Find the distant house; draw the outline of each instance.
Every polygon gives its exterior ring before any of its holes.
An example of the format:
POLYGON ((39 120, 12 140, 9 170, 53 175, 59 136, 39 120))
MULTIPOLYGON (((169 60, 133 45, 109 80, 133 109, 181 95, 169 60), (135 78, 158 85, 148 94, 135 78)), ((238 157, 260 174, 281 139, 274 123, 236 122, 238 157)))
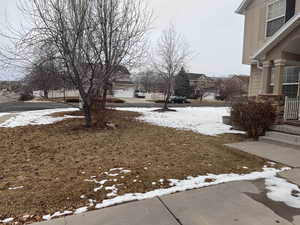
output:
POLYGON ((209 77, 204 74, 191 73, 187 73, 188 78, 192 89, 192 96, 190 97, 197 98, 202 98, 206 99, 211 100, 215 99, 216 94, 216 90, 215 81, 213 78, 209 77))
POLYGON ((131 75, 129 71, 126 67, 120 67, 114 78, 112 82, 112 89, 111 91, 113 96, 119 98, 132 98, 134 97, 136 85, 135 84, 131 79, 131 75))
POLYGON ((0 91, 16 92, 19 91, 22 85, 20 81, 0 81, 0 91))
POLYGON ((231 81, 235 83, 237 87, 238 86, 240 88, 242 95, 247 96, 248 96, 249 90, 249 88, 250 76, 244 75, 234 75, 230 78, 231 80, 231 81))
MULTIPOLYGON (((135 86, 131 79, 131 75, 127 68, 123 66, 119 67, 115 69, 115 73, 113 77, 110 81, 110 87, 109 94, 114 97, 121 98, 134 98, 135 86)), ((49 90, 49 93, 48 97, 51 98, 75 97, 79 97, 80 95, 78 90, 73 88, 69 88, 65 90, 61 89, 57 90, 49 90)), ((32 94, 36 97, 44 97, 43 91, 39 90, 35 90, 32 94)))

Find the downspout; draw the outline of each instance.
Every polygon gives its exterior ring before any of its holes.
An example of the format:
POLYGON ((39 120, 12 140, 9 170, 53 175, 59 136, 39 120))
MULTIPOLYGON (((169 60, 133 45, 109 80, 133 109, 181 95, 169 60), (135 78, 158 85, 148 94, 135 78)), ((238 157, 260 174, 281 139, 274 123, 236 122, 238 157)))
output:
POLYGON ((260 60, 254 60, 255 63, 256 61, 257 68, 261 70, 263 69, 263 65, 262 67, 261 64, 260 60))

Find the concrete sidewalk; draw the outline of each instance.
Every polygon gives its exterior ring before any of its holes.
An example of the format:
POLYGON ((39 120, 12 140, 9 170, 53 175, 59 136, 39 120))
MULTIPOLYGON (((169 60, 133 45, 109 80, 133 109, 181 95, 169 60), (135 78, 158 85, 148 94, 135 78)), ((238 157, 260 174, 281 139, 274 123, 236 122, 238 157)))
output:
POLYGON ((227 144, 226 146, 258 156, 264 158, 293 167, 300 167, 300 150, 298 150, 291 148, 285 147, 278 145, 267 143, 258 141, 256 142, 244 142, 232 144, 227 144))
POLYGON ((300 209, 292 209, 281 203, 276 203, 267 199, 264 190, 263 180, 252 182, 245 181, 241 182, 235 182, 189 191, 143 201, 129 203, 100 210, 89 212, 81 215, 71 216, 47 222, 37 223, 34 225, 126 225, 234 225, 273 225, 277 224, 286 225, 300 225, 300 209))

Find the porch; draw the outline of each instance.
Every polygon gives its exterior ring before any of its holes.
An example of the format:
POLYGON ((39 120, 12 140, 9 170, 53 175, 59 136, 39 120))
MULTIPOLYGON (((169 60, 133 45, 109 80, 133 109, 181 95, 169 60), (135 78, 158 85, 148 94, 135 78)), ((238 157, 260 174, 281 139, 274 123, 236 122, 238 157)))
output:
POLYGON ((275 47, 271 50, 265 53, 265 55, 261 58, 260 62, 262 62, 261 74, 262 76, 261 84, 262 86, 261 90, 262 94, 267 95, 285 96, 284 117, 284 121, 295 120, 300 120, 300 44, 300 28, 297 28, 292 34, 282 41, 275 47))

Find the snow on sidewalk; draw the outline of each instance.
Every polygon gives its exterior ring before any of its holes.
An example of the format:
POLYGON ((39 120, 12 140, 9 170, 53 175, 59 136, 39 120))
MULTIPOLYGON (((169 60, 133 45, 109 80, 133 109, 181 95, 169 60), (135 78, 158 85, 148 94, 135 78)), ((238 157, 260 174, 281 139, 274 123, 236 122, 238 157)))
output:
MULTIPOLYGON (((208 174, 204 176, 193 177, 189 177, 183 180, 171 179, 167 179, 170 183, 171 187, 163 189, 157 189, 144 193, 128 193, 121 195, 117 195, 118 189, 116 189, 116 195, 112 198, 104 200, 98 204, 95 200, 90 199, 88 205, 77 209, 72 212, 75 214, 80 214, 88 211, 94 208, 99 209, 108 207, 128 202, 149 199, 156 197, 163 196, 174 193, 189 190, 202 188, 224 183, 236 181, 250 181, 260 179, 266 179, 273 188, 273 191, 269 190, 268 195, 272 195, 278 196, 278 192, 283 192, 288 193, 293 188, 297 190, 296 187, 290 187, 291 184, 289 184, 285 181, 285 185, 280 187, 274 185, 274 183, 277 183, 277 174, 290 169, 289 167, 278 169, 266 167, 264 167, 262 172, 255 172, 247 174, 222 174, 218 175, 212 174, 208 174), (208 179, 212 182, 207 182, 208 179)), ((69 211, 61 212, 60 211, 51 215, 47 215, 43 216, 43 220, 50 220, 58 216, 71 213, 69 211)), ((291 193, 285 195, 283 199, 275 199, 288 205, 291 202, 290 197, 291 193)), ((295 197, 293 200, 294 206, 300 203, 300 198, 295 197)), ((284 183, 284 179, 283 181, 280 183, 284 183)), ((269 188, 268 183, 267 186, 269 188)))
POLYGON ((174 128, 186 130, 191 130, 197 133, 208 135, 216 135, 226 133, 244 133, 240 131, 232 130, 230 126, 223 124, 222 117, 230 115, 229 108, 225 107, 188 107, 184 108, 175 108, 176 112, 166 112, 162 113, 158 112, 152 112, 158 108, 117 108, 118 110, 138 112, 144 114, 137 119, 156 125, 174 128))
POLYGON ((56 117, 48 116, 51 114, 61 112, 78 111, 78 109, 76 108, 66 108, 62 109, 53 109, 43 110, 31 111, 16 113, 14 113, 12 118, 9 119, 3 123, 0 124, 0 127, 15 127, 33 125, 43 125, 50 124, 61 121, 65 119, 72 118, 83 118, 81 117, 69 116, 65 115, 64 117, 56 117))

